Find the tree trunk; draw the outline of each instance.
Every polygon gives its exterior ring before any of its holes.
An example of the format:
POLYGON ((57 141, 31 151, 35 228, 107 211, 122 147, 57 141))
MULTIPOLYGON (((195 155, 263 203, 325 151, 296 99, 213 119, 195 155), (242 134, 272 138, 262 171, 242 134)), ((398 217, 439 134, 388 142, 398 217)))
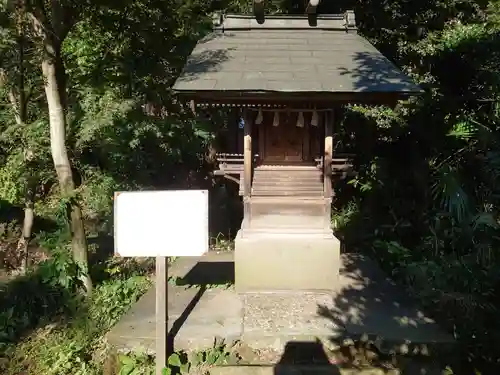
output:
POLYGON ((26 187, 24 215, 23 223, 22 232, 21 236, 18 242, 17 249, 22 255, 23 262, 21 266, 21 270, 24 275, 28 269, 29 263, 29 245, 32 235, 32 231, 34 220, 35 215, 34 211, 35 191, 36 183, 33 179, 29 179, 26 187))
MULTIPOLYGON (((23 274, 27 271, 29 257, 28 248, 32 235, 32 230, 34 219, 34 204, 36 184, 38 182, 32 177, 35 172, 34 168, 30 165, 33 158, 31 150, 25 150, 25 158, 27 173, 28 174, 25 198, 25 206, 22 233, 17 245, 17 251, 21 254, 22 262, 20 270, 23 274)), ((18 64, 19 70, 17 91, 13 86, 8 88, 7 94, 14 116, 15 121, 17 125, 21 126, 25 125, 27 116, 27 98, 25 94, 24 59, 24 36, 21 21, 18 20, 19 25, 18 34, 18 47, 19 59, 18 64)), ((4 86, 8 85, 6 72, 0 68, 0 86, 4 86)))
POLYGON ((67 207, 68 217, 72 238, 72 248, 75 261, 85 269, 85 276, 83 281, 88 295, 92 293, 92 283, 88 271, 88 249, 81 209, 74 195, 75 189, 71 167, 66 147, 66 137, 65 96, 64 71, 64 67, 60 55, 60 45, 53 41, 45 40, 45 46, 46 50, 42 62, 42 71, 45 82, 44 86, 48 105, 50 128, 50 135, 51 151, 62 195, 67 199, 67 207))
MULTIPOLYGON (((22 260, 21 269, 24 275, 27 272, 29 260, 29 245, 32 235, 32 231, 34 220, 34 211, 35 193, 37 180, 34 176, 36 172, 32 162, 33 160, 33 155, 31 150, 27 149, 24 153, 24 159, 26 163, 27 183, 26 187, 24 215, 22 233, 18 243, 17 249, 22 255, 22 260)), ((25 12, 24 5, 24 0, 19 0, 17 12, 17 32, 18 30, 17 40, 19 59, 18 95, 17 102, 14 93, 11 99, 16 115, 16 122, 21 126, 25 125, 27 118, 27 103, 24 68, 24 54, 25 48, 24 43, 25 37, 24 20, 25 12)))
MULTIPOLYGON (((26 273, 28 267, 29 255, 29 245, 32 235, 32 229, 34 221, 34 211, 35 191, 37 182, 33 175, 35 173, 35 169, 31 164, 32 159, 31 150, 25 150, 26 173, 28 174, 25 198, 25 204, 23 224, 22 233, 17 245, 17 251, 21 254, 22 262, 20 271, 24 274, 26 273)), ((21 126, 25 124, 26 120, 26 110, 25 95, 21 94, 24 90, 24 77, 20 83, 19 92, 18 96, 11 87, 8 92, 8 96, 15 118, 16 124, 21 126)), ((0 84, 4 85, 6 81, 5 74, 0 71, 0 84)))

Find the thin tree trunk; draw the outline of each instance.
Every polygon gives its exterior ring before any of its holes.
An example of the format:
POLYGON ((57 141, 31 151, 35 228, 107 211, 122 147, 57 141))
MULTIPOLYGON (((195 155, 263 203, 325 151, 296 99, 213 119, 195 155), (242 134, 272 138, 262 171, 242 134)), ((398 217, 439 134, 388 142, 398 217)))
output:
MULTIPOLYGON (((25 150, 24 158, 27 165, 28 180, 26 188, 24 216, 23 223, 22 233, 17 245, 17 251, 21 254, 22 262, 20 270, 24 275, 27 271, 29 258, 29 243, 31 239, 34 220, 34 210, 35 192, 37 181, 33 175, 35 171, 31 164, 33 156, 30 150, 25 150)), ((16 124, 22 126, 26 124, 26 111, 27 107, 25 101, 25 95, 20 94, 16 96, 16 93, 11 87, 7 94, 13 111, 16 124)), ((6 85, 6 74, 0 70, 0 85, 6 85)), ((24 77, 19 83, 19 92, 24 92, 24 77)))
MULTIPOLYGON (((24 153, 24 157, 26 164, 27 181, 25 197, 25 205, 22 232, 17 248, 22 255, 22 260, 21 269, 24 274, 27 272, 29 260, 29 244, 31 239, 35 213, 34 212, 35 192, 37 181, 34 175, 36 172, 32 162, 33 158, 32 150, 27 149, 24 153)), ((25 31, 24 27, 25 5, 24 0, 19 0, 17 12, 17 41, 19 57, 18 65, 19 67, 17 108, 14 106, 17 124, 24 127, 27 117, 27 103, 24 68, 24 45, 25 31)), ((12 92, 12 104, 16 103, 16 98, 12 92)))
POLYGON ((42 71, 45 82, 44 86, 48 105, 50 128, 50 135, 51 151, 60 187, 61 192, 66 199, 68 199, 67 208, 68 216, 72 238, 72 248, 75 261, 80 265, 85 268, 85 276, 83 281, 88 295, 92 294, 92 284, 88 270, 88 249, 81 209, 77 201, 74 196, 75 190, 74 182, 69 158, 66 147, 66 122, 64 102, 65 92, 65 86, 61 78, 64 77, 64 68, 60 56, 60 46, 48 40, 45 41, 46 52, 42 62, 42 71))
POLYGON ((26 189, 25 200, 24 217, 23 222, 22 233, 17 246, 18 251, 22 254, 22 261, 21 270, 24 275, 27 272, 29 264, 29 247, 30 241, 32 237, 32 231, 35 215, 34 208, 35 196, 35 192, 36 182, 33 181, 33 179, 29 179, 26 189))

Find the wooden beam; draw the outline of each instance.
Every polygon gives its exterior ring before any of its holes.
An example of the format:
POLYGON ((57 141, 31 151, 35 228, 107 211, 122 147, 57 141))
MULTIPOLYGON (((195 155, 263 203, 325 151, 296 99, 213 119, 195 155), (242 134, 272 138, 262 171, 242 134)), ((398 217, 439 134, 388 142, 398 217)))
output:
POLYGON ((320 0, 309 0, 306 9, 306 13, 309 14, 313 14, 317 13, 317 8, 320 2, 320 0))
MULTIPOLYGON (((215 105, 228 106, 253 106, 272 105, 293 106, 297 108, 303 108, 305 99, 304 92, 266 92, 258 93, 242 91, 240 92, 230 92, 211 90, 180 93, 177 95, 184 100, 196 99, 199 103, 210 103, 215 105)), ((317 108, 329 108, 332 102, 355 104, 373 104, 378 105, 382 104, 395 105, 398 100, 406 99, 410 96, 415 96, 418 94, 391 92, 333 92, 307 93, 307 104, 317 108)))

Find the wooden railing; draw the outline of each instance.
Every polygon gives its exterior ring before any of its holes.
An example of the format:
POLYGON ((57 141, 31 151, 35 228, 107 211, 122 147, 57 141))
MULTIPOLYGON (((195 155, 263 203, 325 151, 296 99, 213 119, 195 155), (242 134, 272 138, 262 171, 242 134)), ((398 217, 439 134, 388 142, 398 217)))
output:
MULTIPOLYGON (((216 159, 218 163, 218 169, 214 171, 214 175, 222 176, 239 184, 239 192, 241 196, 243 193, 243 183, 244 161, 244 154, 224 153, 216 153, 216 159)), ((256 153, 252 159, 253 165, 255 165, 259 157, 256 153)))
MULTIPOLYGON (((213 173, 217 176, 222 176, 239 184, 240 190, 240 195, 242 195, 243 188, 244 154, 228 153, 216 153, 216 159, 218 163, 218 168, 213 173)), ((336 179, 344 179, 350 176, 354 176, 356 173, 353 168, 353 164, 354 154, 344 154, 340 153, 333 156, 332 161, 332 177, 336 179)), ((323 157, 318 157, 314 159, 317 167, 322 170, 323 168, 323 157)), ((252 162, 254 166, 259 158, 258 154, 254 155, 252 162)))
MULTIPOLYGON (((349 176, 352 176, 356 174, 353 168, 353 161, 355 154, 339 153, 333 155, 332 162, 332 177, 339 178, 343 179, 349 176)), ((317 157, 314 159, 317 167, 322 170, 323 168, 323 157, 317 157)))
MULTIPOLYGON (((224 153, 216 153, 216 160, 218 161, 218 165, 219 171, 223 171, 225 173, 216 173, 219 174, 235 174, 239 173, 243 171, 244 161, 244 154, 224 153)), ((260 155, 257 154, 255 154, 252 161, 254 166, 260 155)))

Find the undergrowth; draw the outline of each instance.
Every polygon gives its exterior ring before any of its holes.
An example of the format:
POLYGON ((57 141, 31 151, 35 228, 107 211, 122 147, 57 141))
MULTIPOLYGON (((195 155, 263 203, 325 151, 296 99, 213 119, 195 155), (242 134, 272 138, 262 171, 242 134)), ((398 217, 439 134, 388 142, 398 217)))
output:
MULTIPOLYGON (((236 365, 241 359, 236 351, 232 350, 232 347, 216 340, 213 347, 200 351, 196 351, 189 354, 183 351, 175 352, 170 355, 168 359, 168 367, 163 370, 163 375, 185 375, 189 373, 193 373, 202 374, 206 373, 211 366, 228 365, 236 365)), ((143 353, 131 353, 127 355, 123 354, 119 355, 119 375, 154 375, 155 371, 155 361, 154 356, 150 356, 143 353)))
POLYGON ((142 294, 146 291, 150 284, 150 280, 143 268, 129 260, 112 259, 105 262, 101 267, 103 275, 90 300, 86 300, 81 293, 81 270, 73 261, 66 246, 54 239, 50 258, 44 261, 26 275, 12 280, 0 292, 0 373, 7 375, 32 374, 58 374, 86 375, 101 374, 109 350, 103 336, 142 294))

